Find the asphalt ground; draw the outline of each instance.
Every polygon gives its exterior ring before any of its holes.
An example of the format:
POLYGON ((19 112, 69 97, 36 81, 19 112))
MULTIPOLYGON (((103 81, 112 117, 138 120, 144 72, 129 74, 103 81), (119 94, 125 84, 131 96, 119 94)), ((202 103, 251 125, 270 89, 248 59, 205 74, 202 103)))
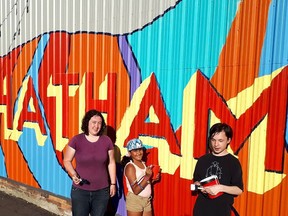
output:
POLYGON ((15 197, 11 195, 9 195, 4 192, 0 191, 0 216, 55 216, 57 215, 46 210, 28 202, 20 198, 15 197))

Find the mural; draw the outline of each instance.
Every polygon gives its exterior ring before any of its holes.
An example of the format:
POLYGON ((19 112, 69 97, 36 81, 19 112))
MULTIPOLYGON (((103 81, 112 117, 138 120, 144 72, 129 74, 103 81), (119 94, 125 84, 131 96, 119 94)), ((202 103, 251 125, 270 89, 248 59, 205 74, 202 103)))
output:
MULTIPOLYGON (((288 123, 287 103, 288 91, 288 16, 288 2, 284 0, 166 0, 162 1, 148 0, 108 0, 104 1, 90 0, 49 1, 41 0, 16 0, 12 1, 1 1, 0 32, 0 176, 69 198, 71 181, 63 168, 62 153, 70 138, 80 132, 80 125, 84 112, 94 107, 104 114, 108 125, 107 133, 115 143, 117 162, 126 154, 125 144, 130 139, 139 136, 147 148, 147 163, 160 165, 162 169, 161 181, 154 186, 154 215, 191 215, 196 197, 191 194, 192 175, 198 158, 207 152, 207 134, 209 126, 220 121, 230 124, 236 133, 228 150, 239 159, 243 168, 245 192, 235 199, 235 208, 240 215, 288 215, 287 199, 288 181, 287 177, 288 123)), ((118 195, 112 201, 113 212, 119 215, 126 215, 121 172, 119 164, 118 195)))

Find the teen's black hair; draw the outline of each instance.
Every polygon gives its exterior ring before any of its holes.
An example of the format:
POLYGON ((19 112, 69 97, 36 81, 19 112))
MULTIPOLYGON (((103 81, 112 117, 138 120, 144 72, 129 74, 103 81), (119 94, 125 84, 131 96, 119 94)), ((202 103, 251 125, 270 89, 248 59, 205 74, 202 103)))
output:
POLYGON ((232 139, 233 135, 233 131, 231 127, 227 124, 223 123, 218 123, 214 124, 210 129, 209 132, 209 140, 211 140, 213 136, 217 133, 219 133, 223 131, 224 131, 225 134, 228 139, 232 139))

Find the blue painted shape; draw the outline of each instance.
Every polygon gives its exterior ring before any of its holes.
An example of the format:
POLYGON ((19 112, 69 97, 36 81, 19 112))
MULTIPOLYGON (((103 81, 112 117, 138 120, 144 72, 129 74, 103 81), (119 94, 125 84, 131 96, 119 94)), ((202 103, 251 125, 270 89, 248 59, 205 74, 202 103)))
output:
POLYGON ((288 0, 273 0, 270 6, 268 16, 268 21, 264 43, 261 55, 259 71, 259 76, 269 75, 270 74, 277 69, 283 66, 288 65, 288 23, 288 0))
POLYGON ((52 141, 49 135, 43 146, 39 146, 37 141, 36 136, 34 129, 28 128, 23 128, 23 132, 18 141, 18 144, 26 159, 29 167, 31 171, 43 190, 46 190, 53 193, 68 197, 70 193, 71 181, 67 174, 61 167, 57 159, 56 154, 54 150, 52 141))
POLYGON ((5 164, 5 160, 3 151, 2 146, 0 143, 0 176, 5 177, 3 178, 7 178, 7 172, 5 164))
POLYGON ((146 27, 142 30, 129 35, 128 39, 141 70, 142 80, 146 79, 152 72, 156 75, 166 107, 170 116, 172 126, 177 129, 182 123, 183 92, 192 75, 199 69, 209 78, 212 77, 218 65, 218 60, 220 55, 236 13, 238 8, 239 1, 235 0, 222 0, 218 1, 202 0, 183 0, 173 9, 169 11, 162 17, 156 20, 153 24, 146 27))

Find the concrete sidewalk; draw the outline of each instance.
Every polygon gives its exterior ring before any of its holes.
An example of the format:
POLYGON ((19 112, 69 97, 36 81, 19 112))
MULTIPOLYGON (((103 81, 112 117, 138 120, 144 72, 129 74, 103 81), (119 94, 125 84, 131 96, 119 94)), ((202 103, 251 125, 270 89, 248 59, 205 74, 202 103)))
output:
POLYGON ((6 193, 2 191, 0 191, 0 216, 56 216, 56 214, 54 214, 28 202, 20 198, 15 197, 6 193))

